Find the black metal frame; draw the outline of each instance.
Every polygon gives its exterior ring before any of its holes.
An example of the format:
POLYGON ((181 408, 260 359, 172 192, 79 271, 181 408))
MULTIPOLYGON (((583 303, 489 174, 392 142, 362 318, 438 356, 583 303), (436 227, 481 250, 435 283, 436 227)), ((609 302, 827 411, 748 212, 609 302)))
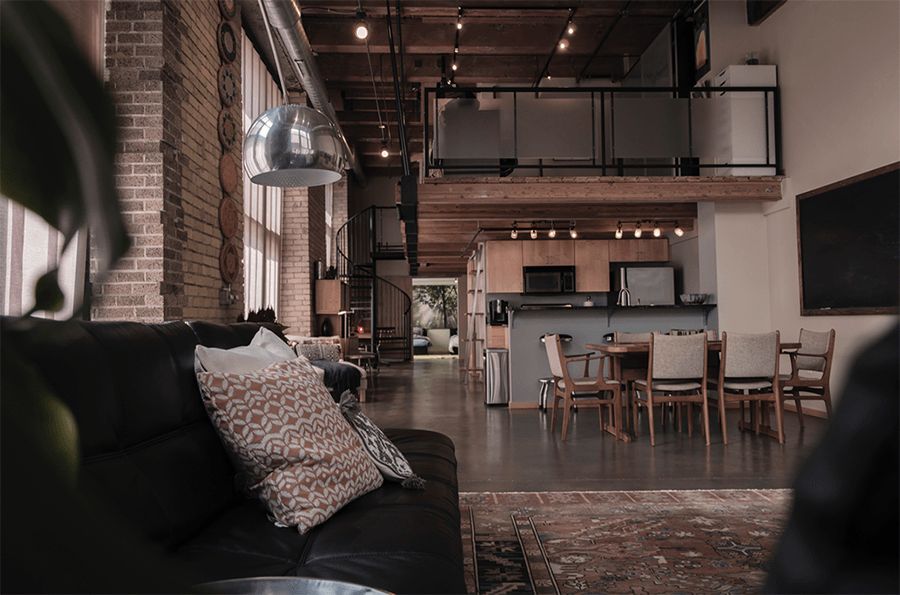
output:
POLYGON ((424 174, 427 178, 431 170, 497 173, 509 169, 536 169, 543 175, 543 169, 599 169, 604 177, 612 169, 616 175, 623 175, 625 169, 666 169, 674 171, 676 176, 681 176, 684 169, 695 171, 701 168, 774 168, 776 175, 783 175, 781 139, 780 89, 776 86, 668 87, 544 87, 444 87, 425 88, 424 131, 424 147, 425 153, 424 174), (516 98, 519 93, 540 94, 546 93, 591 95, 591 124, 596 124, 597 102, 593 100, 599 95, 600 123, 599 140, 597 136, 596 126, 592 125, 592 156, 590 162, 559 164, 548 164, 541 160, 536 164, 511 164, 498 161, 464 165, 445 164, 433 158, 433 152, 430 145, 431 111, 438 99, 454 97, 470 93, 504 93, 513 95, 514 139, 518 136, 518 110, 516 98), (712 163, 699 163, 694 155, 694 145, 691 127, 693 106, 692 100, 694 93, 706 95, 729 93, 762 93, 765 108, 766 162, 750 164, 712 163), (688 99, 688 156, 672 157, 674 163, 624 163, 623 159, 615 159, 615 129, 614 125, 615 95, 653 93, 684 97, 688 99), (607 155, 607 107, 605 97, 609 96, 610 125, 609 139, 613 154, 611 162, 607 155), (773 139, 769 134, 770 96, 772 104, 773 139), (600 142, 600 154, 598 159, 596 143, 600 142))

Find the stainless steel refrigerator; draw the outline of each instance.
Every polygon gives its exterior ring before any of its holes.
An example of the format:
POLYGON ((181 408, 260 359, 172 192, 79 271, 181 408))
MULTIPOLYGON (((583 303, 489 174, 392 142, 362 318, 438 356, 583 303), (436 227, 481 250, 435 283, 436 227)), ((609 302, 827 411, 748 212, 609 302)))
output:
POLYGON ((485 404, 489 405, 508 404, 510 396, 509 375, 509 353, 507 349, 487 348, 485 352, 485 404))

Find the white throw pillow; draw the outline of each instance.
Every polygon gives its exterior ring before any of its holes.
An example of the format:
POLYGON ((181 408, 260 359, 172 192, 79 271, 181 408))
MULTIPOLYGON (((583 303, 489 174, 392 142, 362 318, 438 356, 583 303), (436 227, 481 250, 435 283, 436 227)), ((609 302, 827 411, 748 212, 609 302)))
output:
POLYGON ((267 329, 261 327, 252 340, 250 345, 227 349, 215 348, 198 345, 195 349, 195 372, 201 372, 245 374, 255 372, 275 363, 296 359, 296 355, 291 348, 273 333, 267 329), (283 349, 279 349, 277 343, 283 344, 283 349))
POLYGON ((284 361, 297 358, 297 356, 292 348, 275 333, 264 327, 260 327, 251 342, 249 346, 260 347, 281 358, 280 361, 284 361))

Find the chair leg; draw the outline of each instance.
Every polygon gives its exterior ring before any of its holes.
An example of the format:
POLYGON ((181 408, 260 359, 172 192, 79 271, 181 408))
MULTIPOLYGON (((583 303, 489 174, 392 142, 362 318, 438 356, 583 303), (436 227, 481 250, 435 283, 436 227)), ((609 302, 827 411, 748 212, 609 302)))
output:
POLYGON ((824 390, 823 400, 826 408, 827 415, 829 419, 832 417, 832 405, 830 391, 830 387, 826 386, 824 390))
POLYGON ((708 399, 705 393, 701 407, 701 412, 703 420, 703 426, 705 438, 706 446, 710 445, 709 411, 708 408, 708 399))
POLYGON ((634 387, 632 385, 630 397, 632 413, 632 430, 636 438, 640 435, 639 419, 638 415, 639 405, 634 387))
POLYGON ((723 442, 724 446, 728 444, 727 433, 726 400, 725 402, 724 391, 720 388, 718 392, 718 399, 719 417, 720 427, 722 434, 723 442))
POLYGON ((648 419, 650 438, 651 446, 655 446, 655 432, 654 425, 653 404, 652 397, 648 391, 647 404, 646 408, 648 413, 648 419))
POLYGON ((791 391, 793 396, 797 413, 799 420, 800 429, 804 429, 803 413, 802 406, 802 401, 799 397, 800 390, 795 388, 791 391))
POLYGON ((751 402, 750 406, 753 410, 754 422, 754 432, 757 437, 760 433, 761 425, 761 405, 759 401, 751 402))
POLYGON ((685 406, 687 416, 687 420, 688 438, 692 437, 693 425, 693 403, 687 403, 685 406))
POLYGON ((776 425, 776 429, 777 431, 779 444, 784 444, 785 440, 783 418, 783 409, 780 396, 776 395, 773 405, 775 409, 776 425))
POLYGON ((573 398, 567 393, 564 400, 564 407, 562 425, 562 433, 561 437, 564 442, 567 438, 567 434, 571 415, 572 405, 573 398))
POLYGON ((550 424, 551 433, 555 432, 555 422, 558 402, 560 397, 559 396, 554 389, 552 404, 551 417, 551 426, 550 424))

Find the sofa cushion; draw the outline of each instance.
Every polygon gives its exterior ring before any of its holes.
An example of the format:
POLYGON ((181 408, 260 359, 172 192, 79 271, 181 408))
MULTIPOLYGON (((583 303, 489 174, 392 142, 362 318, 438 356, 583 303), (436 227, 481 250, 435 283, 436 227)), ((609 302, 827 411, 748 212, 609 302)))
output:
POLYGON ((226 446, 238 457, 252 484, 251 489, 263 499, 278 522, 305 532, 324 521, 346 503, 381 485, 382 478, 363 447, 358 436, 343 418, 309 363, 301 359, 278 363, 250 374, 198 373, 204 403, 226 446))

